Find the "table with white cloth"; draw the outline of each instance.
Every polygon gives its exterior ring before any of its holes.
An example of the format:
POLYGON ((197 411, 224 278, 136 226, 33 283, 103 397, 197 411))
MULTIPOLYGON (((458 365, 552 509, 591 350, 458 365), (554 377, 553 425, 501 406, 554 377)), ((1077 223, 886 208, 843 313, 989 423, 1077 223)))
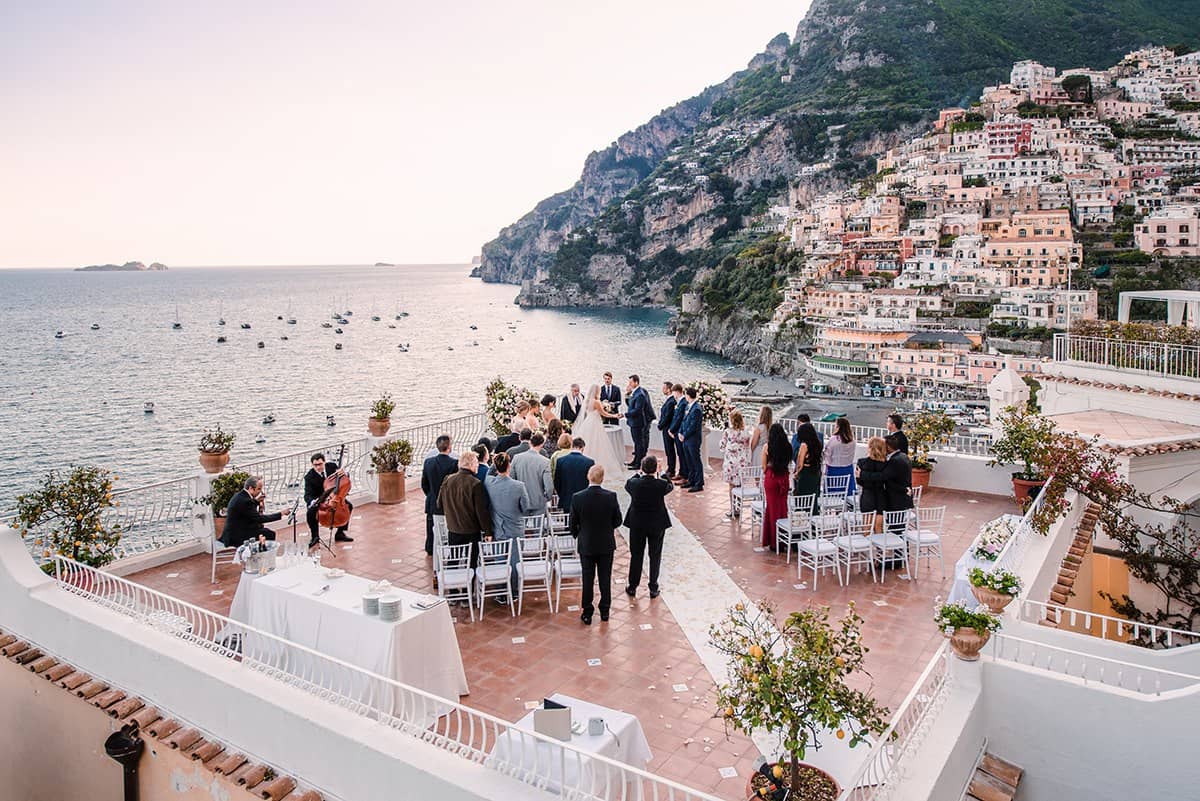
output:
MULTIPOLYGON (((988 573, 996 567, 996 561, 980 559, 974 556, 974 551, 978 543, 978 534, 971 544, 955 564, 954 581, 946 602, 963 602, 972 607, 978 604, 972 592, 969 577, 970 570, 977 567, 988 573)), ((1011 526, 1015 527, 1021 520, 1020 516, 1007 514, 1001 516, 1007 519, 1011 526)))
POLYGON ((598 798, 636 798, 633 787, 623 788, 620 773, 616 768, 588 758, 585 753, 597 754, 642 770, 652 757, 644 732, 636 716, 561 694, 554 694, 548 699, 571 709, 573 724, 577 730, 582 725, 582 733, 572 735, 569 749, 560 746, 555 739, 550 742, 522 734, 534 731, 534 712, 530 712, 499 735, 487 763, 500 770, 511 773, 526 772, 549 778, 548 791, 556 793, 565 789, 576 789, 598 798), (588 720, 593 717, 602 718, 607 725, 601 735, 588 735, 588 720))
MULTIPOLYGON (((260 576, 243 574, 231 606, 230 617, 268 634, 450 701, 469 692, 461 655, 448 605, 443 602, 423 610, 414 604, 430 602, 430 596, 398 588, 390 588, 385 594, 402 598, 401 620, 391 623, 363 612, 361 600, 373 582, 363 577, 347 574, 332 579, 328 569, 307 561, 260 576)), ((343 694, 384 714, 420 714, 427 722, 450 709, 444 704, 417 703, 417 708, 392 686, 333 667, 301 650, 288 648, 277 641, 247 633, 242 640, 243 659, 252 659, 343 694)))

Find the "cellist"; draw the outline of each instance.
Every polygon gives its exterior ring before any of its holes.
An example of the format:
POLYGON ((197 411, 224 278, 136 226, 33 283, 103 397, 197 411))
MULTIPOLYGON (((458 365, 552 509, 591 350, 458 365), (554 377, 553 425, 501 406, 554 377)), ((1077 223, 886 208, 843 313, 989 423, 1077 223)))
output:
MULTIPOLYGON (((308 545, 310 549, 319 544, 319 531, 318 512, 320 503, 324 496, 327 479, 335 477, 340 473, 345 475, 336 462, 327 462, 324 453, 315 453, 309 458, 313 468, 306 473, 304 481, 305 487, 306 518, 310 532, 310 541, 308 545)), ((353 538, 347 534, 348 520, 346 525, 339 527, 335 534, 335 540, 341 542, 354 542, 353 538)), ((352 510, 352 504, 346 499, 345 504, 352 510)))

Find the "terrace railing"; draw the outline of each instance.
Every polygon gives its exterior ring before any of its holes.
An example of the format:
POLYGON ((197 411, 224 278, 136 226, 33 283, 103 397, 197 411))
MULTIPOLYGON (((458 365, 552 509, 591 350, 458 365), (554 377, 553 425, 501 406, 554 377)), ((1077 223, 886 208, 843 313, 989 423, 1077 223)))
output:
MULTIPOLYGON (((934 449, 935 452, 946 452, 982 456, 989 456, 991 452, 991 438, 969 435, 954 434, 942 445, 934 449)), ((885 437, 889 432, 883 427, 851 425, 857 442, 866 443, 871 437, 885 437)), ((835 424, 831 422, 813 422, 814 427, 828 439, 833 433, 835 424)), ((795 418, 783 418, 778 420, 790 436, 795 432, 799 424, 795 418)))
POLYGON ((1082 627, 1100 638, 1126 642, 1131 645, 1160 649, 1165 649, 1200 644, 1200 632, 1172 628, 1139 622, 1088 611, 1073 609, 1056 604, 1024 599, 1019 602, 1019 616, 1021 620, 1036 623, 1044 620, 1073 627, 1082 627))
MULTIPOLYGON (((244 668, 367 718, 534 787, 572 800, 719 801, 716 797, 547 736, 517 728, 506 721, 358 667, 274 635, 115 576, 62 557, 55 557, 56 580, 60 589, 142 623, 181 642, 240 665, 244 668)), ((307 773, 307 765, 279 765, 288 772, 307 773)))
POLYGON ((1016 663, 1082 680, 1086 683, 1096 683, 1146 695, 1160 695, 1164 692, 1200 686, 1200 676, 1162 669, 1086 653, 1000 633, 991 636, 988 646, 993 658, 1016 663))
POLYGON ((1077 363, 1172 378, 1191 379, 1200 379, 1200 346, 1082 336, 1070 334, 1056 334, 1054 340, 1054 358, 1056 362, 1077 363))
POLYGON ((156 550, 194 539, 193 520, 196 516, 194 501, 198 494, 198 478, 188 477, 113 492, 116 505, 105 512, 105 523, 119 525, 122 532, 116 551, 117 558, 124 558, 156 550))

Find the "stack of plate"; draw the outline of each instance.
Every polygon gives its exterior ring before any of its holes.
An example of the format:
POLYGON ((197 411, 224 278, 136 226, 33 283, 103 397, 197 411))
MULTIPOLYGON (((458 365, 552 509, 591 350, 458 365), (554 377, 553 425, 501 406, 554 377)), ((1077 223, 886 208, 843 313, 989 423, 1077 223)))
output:
POLYGON ((398 596, 388 596, 378 600, 379 615, 381 620, 388 622, 395 622, 401 620, 401 614, 402 598, 398 596))
POLYGON ((370 615, 380 615, 380 594, 369 592, 362 597, 362 607, 365 614, 370 615))

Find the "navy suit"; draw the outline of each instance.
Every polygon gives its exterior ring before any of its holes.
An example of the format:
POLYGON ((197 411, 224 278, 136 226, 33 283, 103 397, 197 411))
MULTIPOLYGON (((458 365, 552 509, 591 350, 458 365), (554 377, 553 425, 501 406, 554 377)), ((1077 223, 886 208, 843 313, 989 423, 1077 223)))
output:
POLYGON ((704 483, 704 459, 701 452, 703 441, 703 410, 698 399, 690 403, 681 425, 679 433, 683 436, 682 444, 687 457, 689 472, 687 476, 688 482, 692 487, 702 488, 704 483))
MULTIPOLYGON (((615 385, 607 386, 601 384, 599 398, 603 402, 611 403, 613 412, 618 412, 622 397, 620 389, 615 385)), ((616 423, 608 418, 604 418, 603 422, 607 425, 612 425, 616 423)))
POLYGON ((426 459, 423 464, 421 483, 421 488, 425 495, 425 509, 427 526, 425 548, 427 554, 433 554, 433 516, 437 511, 437 500, 443 480, 458 470, 458 462, 447 454, 439 453, 426 459))
POLYGON ((588 470, 595 464, 594 460, 577 451, 572 452, 559 457, 555 465, 554 478, 554 487, 559 499, 559 504, 563 511, 570 513, 573 495, 589 487, 587 476, 588 470))
POLYGON ((673 477, 676 473, 676 447, 677 441, 670 436, 670 431, 676 406, 676 399, 672 393, 667 398, 660 410, 658 428, 662 434, 666 463, 666 472, 669 477, 673 477))
POLYGON ((628 398, 628 410, 625 415, 627 419, 633 443, 633 464, 639 467, 642 459, 647 453, 649 441, 649 424, 653 417, 648 395, 642 387, 637 386, 628 398))
POLYGON ((678 439, 678 435, 682 426, 683 421, 687 414, 688 403, 686 396, 679 398, 674 410, 672 422, 669 431, 669 435, 673 440, 679 463, 679 475, 686 479, 690 479, 691 472, 688 458, 688 454, 683 442, 678 439))

